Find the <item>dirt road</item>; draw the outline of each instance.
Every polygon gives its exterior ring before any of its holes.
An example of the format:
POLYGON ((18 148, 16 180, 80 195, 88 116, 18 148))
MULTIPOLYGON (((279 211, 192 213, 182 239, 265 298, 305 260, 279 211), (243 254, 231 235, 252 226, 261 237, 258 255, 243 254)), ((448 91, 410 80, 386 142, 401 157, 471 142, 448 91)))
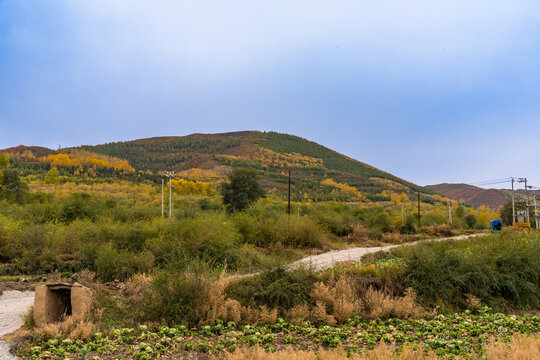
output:
POLYGON ((21 291, 4 291, 2 295, 0 295, 0 360, 12 360, 17 358, 9 354, 9 346, 1 341, 1 338, 5 335, 14 332, 23 325, 23 317, 27 312, 29 308, 33 305, 34 297, 34 291, 28 291, 22 292, 21 291))
POLYGON ((479 233, 481 234, 463 235, 451 237, 417 241, 403 244, 378 247, 358 247, 332 251, 318 255, 311 256, 297 261, 292 264, 291 268, 305 267, 309 269, 318 270, 322 270, 333 267, 339 262, 348 261, 359 261, 364 255, 381 251, 387 251, 395 247, 402 246, 413 245, 422 242, 433 241, 461 240, 478 236, 484 236, 488 234, 484 233, 479 233))

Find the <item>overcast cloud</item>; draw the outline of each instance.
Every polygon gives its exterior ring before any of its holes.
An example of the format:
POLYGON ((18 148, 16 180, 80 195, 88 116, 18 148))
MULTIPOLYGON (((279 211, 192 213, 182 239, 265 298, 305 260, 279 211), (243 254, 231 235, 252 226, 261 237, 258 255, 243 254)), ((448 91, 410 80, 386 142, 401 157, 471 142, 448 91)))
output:
POLYGON ((22 144, 52 147, 91 144, 155 136, 247 130, 273 130, 305 137, 418 184, 449 182, 472 182, 512 176, 525 177, 540 187, 540 168, 538 164, 540 125, 540 1, 312 1, 110 1, 0 0, 0 148, 22 144))

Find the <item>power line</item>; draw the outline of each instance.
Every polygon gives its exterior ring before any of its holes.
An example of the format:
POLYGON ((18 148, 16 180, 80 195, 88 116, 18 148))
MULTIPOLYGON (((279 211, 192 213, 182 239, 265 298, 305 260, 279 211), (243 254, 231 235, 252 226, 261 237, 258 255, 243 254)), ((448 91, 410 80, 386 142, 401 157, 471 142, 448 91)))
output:
POLYGON ((469 183, 469 185, 488 185, 492 184, 505 183, 510 182, 512 178, 500 178, 502 179, 497 179, 481 181, 477 182, 469 183))
POLYGON ((510 182, 510 180, 508 181, 503 181, 493 182, 489 182, 478 184, 470 184, 468 185, 477 186, 484 186, 493 185, 502 184, 506 184, 510 182))

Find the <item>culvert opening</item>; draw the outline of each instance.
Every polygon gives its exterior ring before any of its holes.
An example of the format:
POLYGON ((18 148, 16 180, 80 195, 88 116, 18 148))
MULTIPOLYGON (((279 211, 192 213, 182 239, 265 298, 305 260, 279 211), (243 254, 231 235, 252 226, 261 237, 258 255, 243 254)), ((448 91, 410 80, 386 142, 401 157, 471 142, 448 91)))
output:
POLYGON ((51 287, 49 289, 52 301, 49 302, 51 317, 50 321, 55 322, 60 321, 64 317, 73 315, 72 314, 71 291, 71 287, 51 287))
POLYGON ((50 284, 37 286, 35 290, 34 311, 34 319, 37 327, 42 327, 50 323, 58 322, 69 316, 84 316, 89 310, 93 302, 93 295, 90 289, 79 284, 55 283, 57 284, 50 284))

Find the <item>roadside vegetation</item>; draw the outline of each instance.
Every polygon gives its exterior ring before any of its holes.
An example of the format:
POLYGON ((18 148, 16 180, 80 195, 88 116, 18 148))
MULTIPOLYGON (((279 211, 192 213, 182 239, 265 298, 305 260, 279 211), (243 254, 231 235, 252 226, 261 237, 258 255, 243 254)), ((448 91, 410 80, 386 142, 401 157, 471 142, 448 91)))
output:
MULTIPOLYGON (((93 289, 95 302, 90 312, 81 318, 68 317, 44 328, 34 329, 29 315, 26 327, 32 332, 18 351, 27 359, 88 357, 145 359, 189 355, 234 359, 240 356, 267 359, 276 351, 312 358, 319 348, 331 358, 366 356, 387 352, 388 359, 408 353, 426 356, 485 356, 501 342, 511 341, 513 335, 529 335, 539 332, 538 317, 499 314, 534 310, 540 307, 540 237, 536 234, 521 234, 510 231, 468 240, 419 243, 365 256, 361 262, 349 261, 323 271, 290 267, 290 263, 303 257, 345 247, 388 245, 483 231, 498 212, 485 208, 474 209, 454 204, 452 227, 448 222, 448 203, 441 201, 423 203, 420 227, 415 212, 416 206, 405 193, 382 193, 380 201, 368 202, 356 188, 328 178, 322 182, 332 194, 356 199, 351 202, 293 201, 288 215, 286 202, 272 190, 263 192, 258 171, 236 170, 226 179, 207 181, 212 174, 194 172, 184 179, 174 180, 173 215, 168 219, 169 195, 165 186, 163 218, 161 207, 161 188, 156 186, 152 174, 140 174, 128 164, 109 155, 94 158, 90 153, 82 150, 71 156, 46 155, 51 163, 45 177, 36 176, 34 167, 25 175, 13 169, 5 156, 0 161, 0 289, 24 277, 34 285, 44 281, 79 282, 93 289), (62 168, 65 162, 79 164, 79 176, 62 168), (94 176, 83 176, 86 164, 98 162, 94 176)), ((319 162, 296 155, 295 161, 319 162)))
POLYGON ((415 216, 411 214, 402 221, 400 208, 379 206, 367 207, 337 203, 292 204, 291 216, 286 214, 286 203, 271 198, 259 201, 244 212, 228 213, 217 195, 210 197, 187 195, 175 200, 173 219, 161 219, 160 203, 105 198, 76 191, 63 196, 47 193, 29 193, 23 202, 0 201, 0 275, 20 275, 41 274, 57 271, 74 273, 86 268, 94 272, 101 281, 127 280, 132 274, 168 268, 188 268, 193 261, 202 261, 209 267, 244 273, 263 270, 310 254, 322 252, 331 248, 351 246, 364 246, 405 242, 433 236, 447 236, 481 228, 476 224, 471 228, 463 221, 463 226, 451 228, 444 224, 444 217, 426 212, 422 219, 423 226, 419 229, 415 226, 415 216))

